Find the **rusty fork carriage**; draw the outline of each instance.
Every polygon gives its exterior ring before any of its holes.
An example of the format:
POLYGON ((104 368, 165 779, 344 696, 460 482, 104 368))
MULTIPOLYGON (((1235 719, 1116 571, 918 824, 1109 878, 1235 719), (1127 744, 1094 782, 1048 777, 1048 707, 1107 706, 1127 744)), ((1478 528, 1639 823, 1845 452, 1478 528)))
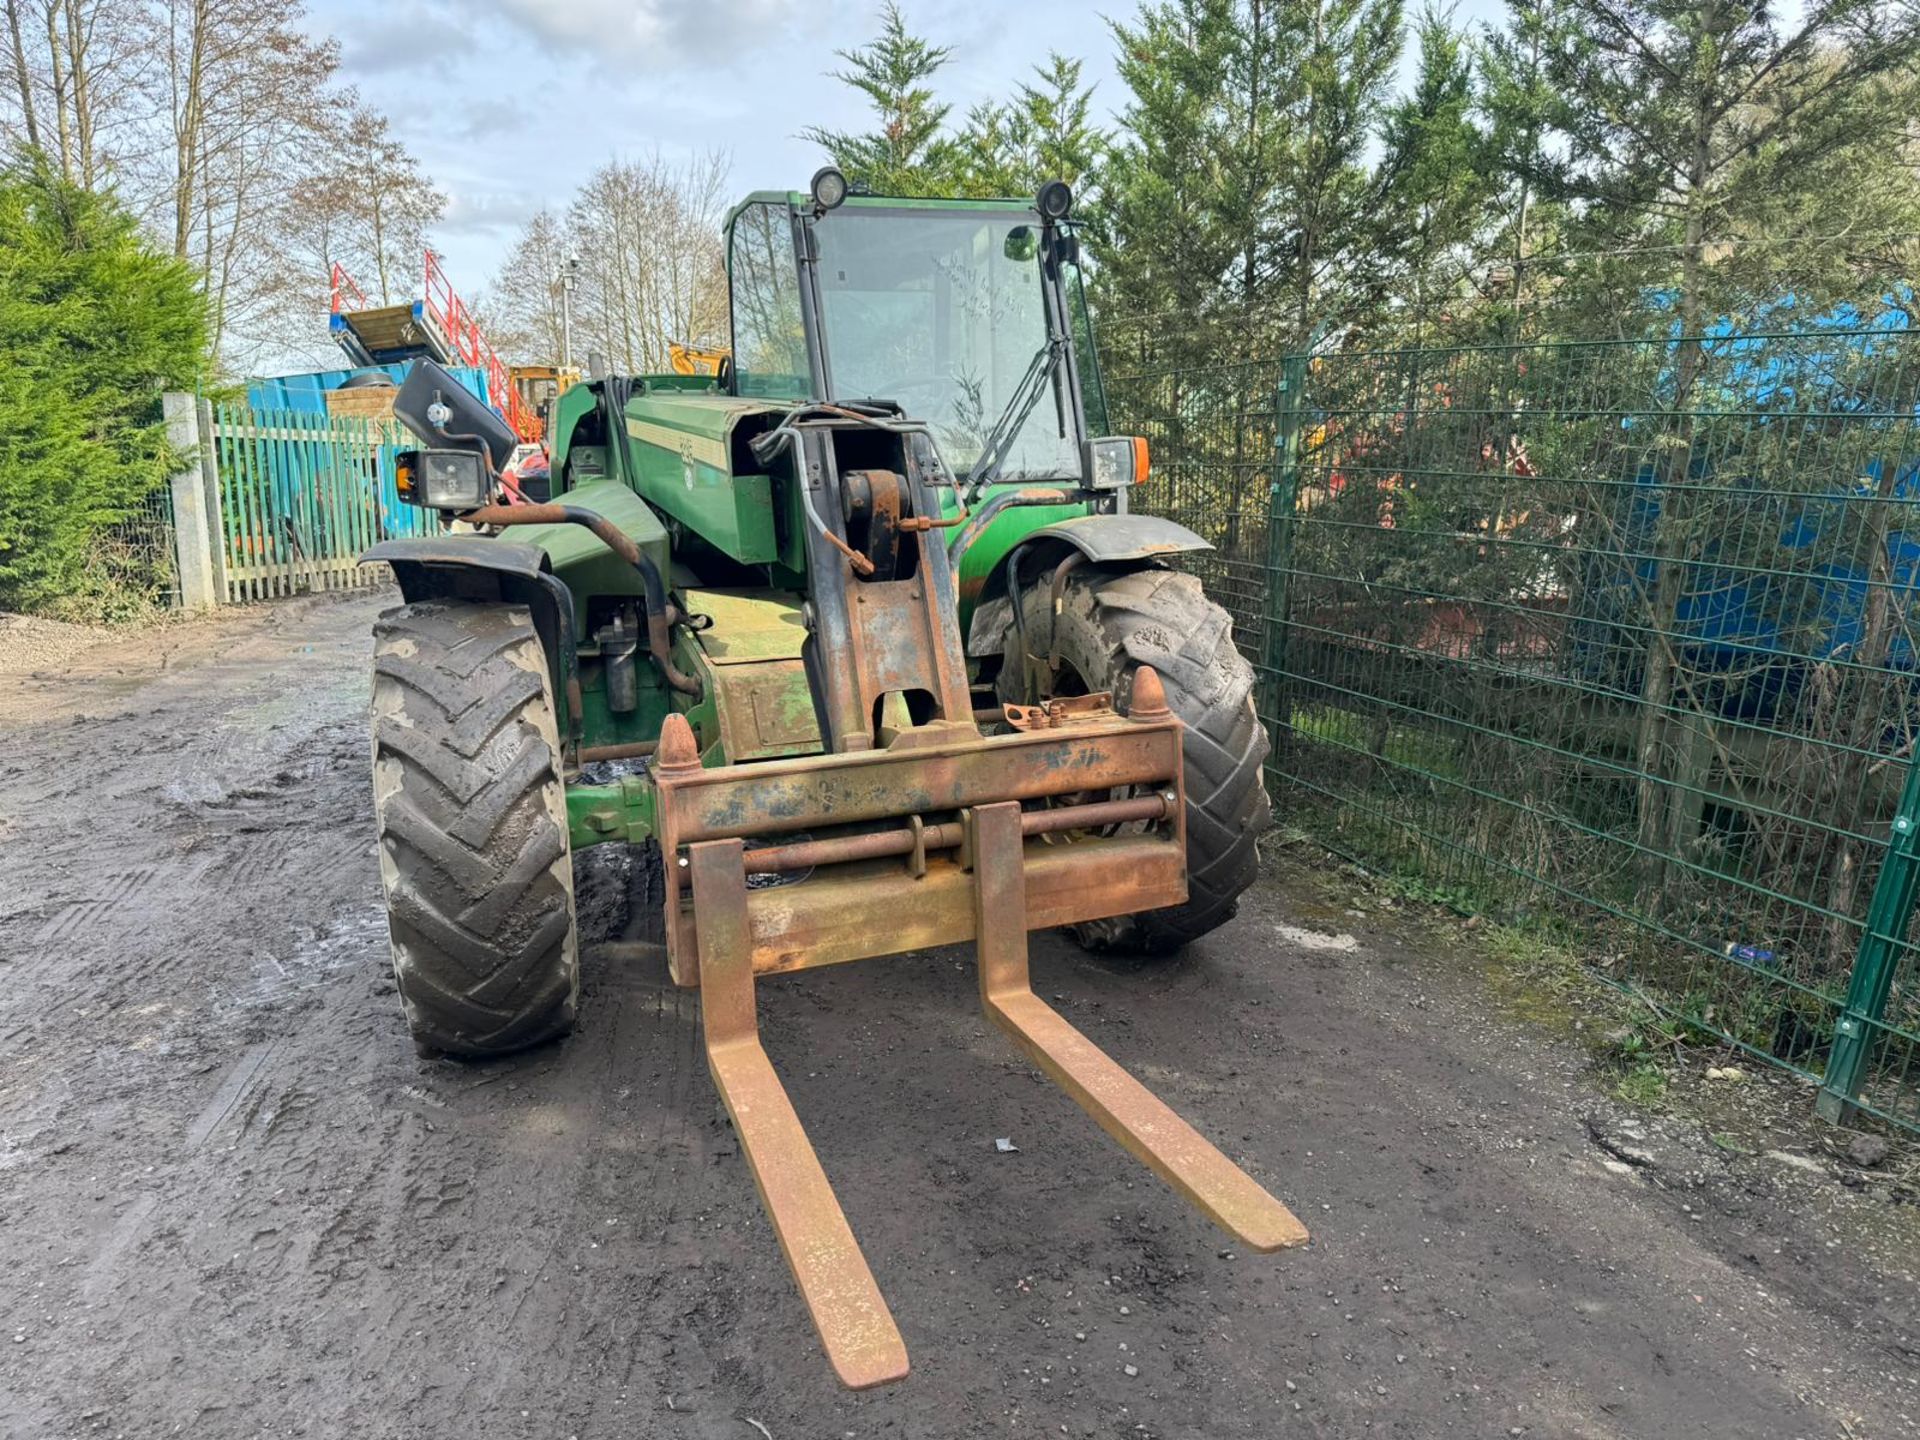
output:
POLYGON ((897 1327, 757 1032, 755 976, 973 941, 983 1010, 1113 1138, 1244 1245, 1262 1253, 1305 1243, 1308 1233, 1295 1216, 1030 989, 1027 932, 1180 903, 1187 898, 1180 728, 1151 669, 1135 671, 1130 714, 1119 715, 1104 694, 1043 707, 1007 707, 1011 733, 984 735, 969 722, 907 730, 888 748, 703 770, 687 720, 672 715, 662 732, 655 763, 670 969, 676 983, 699 986, 707 1060, 777 1237, 836 1374, 849 1388, 865 1388, 904 1378, 910 1363, 897 1327), (805 883, 749 888, 748 874, 805 872, 805 883))

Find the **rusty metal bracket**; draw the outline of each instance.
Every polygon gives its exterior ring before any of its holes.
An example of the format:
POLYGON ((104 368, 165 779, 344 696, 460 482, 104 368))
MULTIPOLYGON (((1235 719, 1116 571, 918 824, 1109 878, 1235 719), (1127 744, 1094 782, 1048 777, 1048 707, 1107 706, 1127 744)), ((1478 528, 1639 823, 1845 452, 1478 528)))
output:
POLYGON ((1114 713, 1111 692, 1095 692, 1090 694, 1056 698, 1039 705, 1008 703, 1003 706, 1002 717, 1011 728, 1023 732, 1112 717, 1114 713))
POLYGON ((983 1008, 1107 1133, 1210 1218, 1253 1250, 1268 1252, 1303 1244, 1310 1238, 1302 1223, 1283 1205, 1031 991, 1029 976, 1021 808, 1016 802, 977 806, 970 814, 980 989, 983 1008))
POLYGON ((917 814, 908 818, 911 838, 911 849, 909 853, 909 872, 915 880, 924 878, 926 874, 926 828, 924 820, 917 814))
POLYGON ((749 943, 744 843, 734 839, 702 842, 689 848, 691 887, 699 917, 699 961, 705 1046, 712 1078, 733 1123, 765 1209, 833 1367, 845 1385, 858 1390, 904 1378, 910 1368, 904 1343, 789 1099, 759 1040, 749 943))

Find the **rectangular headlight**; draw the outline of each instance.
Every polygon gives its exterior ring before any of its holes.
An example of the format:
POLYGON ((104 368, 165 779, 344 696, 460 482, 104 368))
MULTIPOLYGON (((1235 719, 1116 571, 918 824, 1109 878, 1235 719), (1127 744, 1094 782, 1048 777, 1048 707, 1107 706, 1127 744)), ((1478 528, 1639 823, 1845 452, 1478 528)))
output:
POLYGON ((1085 471, 1088 487, 1097 490, 1115 490, 1142 482, 1148 473, 1148 449, 1146 439, 1139 437, 1119 436, 1095 438, 1086 442, 1087 456, 1085 471))
POLYGON ((482 458, 478 453, 462 450, 426 450, 419 453, 418 477, 416 482, 421 492, 421 503, 430 508, 458 511, 475 509, 487 504, 487 477, 482 458))

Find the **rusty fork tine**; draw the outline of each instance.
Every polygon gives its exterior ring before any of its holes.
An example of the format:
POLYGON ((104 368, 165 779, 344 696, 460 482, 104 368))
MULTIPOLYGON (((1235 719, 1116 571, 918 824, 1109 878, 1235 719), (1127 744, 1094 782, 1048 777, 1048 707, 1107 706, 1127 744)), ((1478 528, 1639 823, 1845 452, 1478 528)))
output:
POLYGON ((1014 801, 978 807, 972 811, 975 912, 983 1008, 1113 1138, 1248 1248, 1265 1252, 1303 1244, 1310 1237, 1301 1222, 1283 1205, 1030 990, 1020 805, 1014 801))
POLYGON ((732 1120, 764 1206, 833 1368, 847 1387, 861 1389, 904 1378, 910 1368, 904 1343, 790 1101, 760 1043, 755 1012, 743 843, 735 839, 704 842, 689 847, 689 870, 698 926, 700 990, 705 1045, 712 1077, 732 1120))

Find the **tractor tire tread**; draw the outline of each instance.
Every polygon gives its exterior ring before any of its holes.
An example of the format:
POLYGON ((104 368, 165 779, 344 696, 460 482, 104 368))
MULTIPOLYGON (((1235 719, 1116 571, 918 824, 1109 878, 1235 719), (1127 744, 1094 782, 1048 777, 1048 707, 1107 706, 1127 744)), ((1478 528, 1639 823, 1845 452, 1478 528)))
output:
POLYGON ((414 1039, 426 1051, 469 1057, 503 1054, 570 1031, 579 1003, 579 968, 571 863, 553 696, 538 635, 524 606, 436 599, 387 610, 376 623, 373 693, 373 767, 381 869, 387 902, 395 979, 414 1039))
MULTIPOLYGON (((1162 680, 1169 707, 1183 722, 1183 776, 1186 793, 1189 899, 1184 905, 1075 926, 1077 938, 1090 949, 1142 954, 1170 954, 1234 917, 1240 896, 1258 875, 1258 839, 1269 825, 1271 811, 1262 776, 1270 742, 1253 706, 1253 669, 1233 645, 1231 616, 1207 596, 1197 576, 1159 567, 1112 574, 1087 567, 1069 576, 1064 603, 1079 622, 1069 627, 1089 652, 1072 658, 1091 688, 1111 687, 1120 708, 1129 706, 1132 673, 1140 665, 1151 665, 1162 680)), ((1028 633, 1044 635, 1051 616, 1043 586, 1026 592, 1028 633)), ((1019 673, 1011 662, 1002 673, 1019 673)))

